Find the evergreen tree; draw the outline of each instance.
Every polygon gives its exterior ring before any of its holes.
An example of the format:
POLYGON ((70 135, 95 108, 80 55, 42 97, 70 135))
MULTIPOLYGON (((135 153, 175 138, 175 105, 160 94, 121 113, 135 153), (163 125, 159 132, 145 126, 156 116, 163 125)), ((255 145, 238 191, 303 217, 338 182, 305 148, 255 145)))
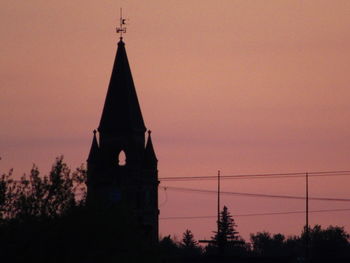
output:
POLYGON ((179 248, 178 243, 174 240, 172 239, 170 235, 163 237, 159 242, 159 251, 162 259, 163 257, 164 261, 166 261, 172 259, 177 258, 180 256, 179 253, 179 248))
POLYGON ((198 246, 198 243, 195 239, 194 241, 194 237, 191 231, 187 229, 183 234, 183 238, 182 240, 181 247, 190 249, 195 247, 198 246))
POLYGON ((197 256, 201 254, 201 249, 197 241, 195 240, 193 235, 191 231, 187 229, 183 234, 183 238, 181 244, 180 242, 180 247, 183 251, 183 254, 186 256, 197 256))
MULTIPOLYGON (((220 219, 218 223, 218 231, 214 232, 216 236, 212 237, 214 246, 218 251, 219 254, 224 254, 231 250, 231 253, 235 248, 239 248, 239 253, 242 253, 241 249, 246 250, 245 246, 245 242, 241 238, 236 230, 237 225, 235 224, 234 220, 228 210, 228 209, 225 205, 223 209, 220 213, 220 219)), ((213 249, 212 245, 207 246, 207 252, 213 249)))
POLYGON ((220 214, 220 220, 218 223, 218 231, 220 232, 216 232, 214 239, 219 247, 221 246, 225 247, 228 243, 233 242, 238 240, 239 236, 238 237, 238 233, 236 230, 237 225, 235 224, 234 220, 230 214, 227 207, 225 205, 223 209, 223 210, 220 214))

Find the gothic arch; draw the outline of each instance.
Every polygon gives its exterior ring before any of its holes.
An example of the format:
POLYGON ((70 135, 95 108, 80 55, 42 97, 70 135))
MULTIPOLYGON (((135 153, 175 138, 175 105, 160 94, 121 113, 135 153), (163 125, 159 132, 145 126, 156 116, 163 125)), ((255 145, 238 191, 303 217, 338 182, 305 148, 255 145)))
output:
POLYGON ((126 154, 124 150, 121 150, 118 154, 118 165, 121 166, 125 166, 126 164, 126 154))

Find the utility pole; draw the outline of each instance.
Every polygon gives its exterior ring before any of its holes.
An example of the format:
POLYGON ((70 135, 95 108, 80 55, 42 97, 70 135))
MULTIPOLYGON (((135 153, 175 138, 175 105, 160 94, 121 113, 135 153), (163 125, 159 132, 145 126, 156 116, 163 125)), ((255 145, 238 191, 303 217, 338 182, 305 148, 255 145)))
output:
POLYGON ((305 181, 306 179, 306 205, 306 224, 305 233, 306 237, 305 244, 305 259, 307 263, 309 262, 309 197, 308 180, 308 172, 306 172, 305 181))
POLYGON ((219 237, 220 226, 219 221, 220 223, 220 170, 218 170, 217 185, 217 234, 219 237))
POLYGON ((218 170, 217 179, 217 240, 199 240, 199 243, 210 243, 214 244, 216 243, 218 247, 219 245, 219 243, 217 242, 219 238, 220 224, 220 170, 218 170))

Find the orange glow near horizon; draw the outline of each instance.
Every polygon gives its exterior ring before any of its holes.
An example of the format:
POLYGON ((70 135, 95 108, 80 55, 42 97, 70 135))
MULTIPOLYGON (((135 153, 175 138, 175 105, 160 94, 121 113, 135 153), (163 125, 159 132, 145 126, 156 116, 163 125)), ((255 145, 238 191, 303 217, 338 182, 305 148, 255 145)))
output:
MULTIPOLYGON (((146 126, 153 131, 152 137, 159 162, 159 177, 216 175, 218 168, 225 174, 240 174, 343 170, 350 170, 350 127, 348 120, 350 116, 349 90, 350 33, 350 1, 270 1, 222 0, 219 5, 212 1, 114 1, 62 1, 56 3, 40 0, 25 2, 16 0, 0 3, 0 53, 1 122, 0 137, 0 173, 14 167, 17 177, 30 170, 32 163, 37 163, 42 173, 47 172, 57 155, 63 154, 69 165, 73 168, 85 162, 91 142, 92 132, 99 122, 115 55, 118 38, 113 29, 118 25, 119 7, 123 6, 125 16, 130 19, 125 38, 126 48, 146 126)), ((216 215, 216 199, 214 195, 177 192, 160 188, 160 217, 216 215)), ((304 224, 304 214, 271 216, 235 217, 239 232, 248 240, 251 233, 263 230, 288 234, 299 234, 304 224)), ((296 195, 304 195, 304 180, 300 179, 232 180, 223 181, 223 190, 229 191, 296 195)), ((223 196, 222 204, 227 206, 232 214, 243 214, 303 210, 304 202, 223 196)), ((210 238, 215 227, 215 219, 194 219, 190 220, 160 220, 161 235, 175 234, 179 237, 187 229, 191 229, 197 239, 210 238)), ((349 198, 350 177, 341 176, 333 178, 310 178, 310 196, 349 198)), ((346 212, 316 213, 310 215, 310 224, 345 226, 349 233, 350 211, 346 212)), ((215 181, 164 183, 160 186, 170 185, 192 188, 215 189, 215 181)), ((348 203, 311 201, 309 210, 350 208, 348 203)))

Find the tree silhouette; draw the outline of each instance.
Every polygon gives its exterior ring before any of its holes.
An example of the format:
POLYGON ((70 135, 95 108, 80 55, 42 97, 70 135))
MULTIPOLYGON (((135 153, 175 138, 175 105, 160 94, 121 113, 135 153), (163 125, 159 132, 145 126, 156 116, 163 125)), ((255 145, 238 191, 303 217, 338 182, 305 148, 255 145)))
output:
POLYGON ((194 237, 191 231, 187 229, 183 234, 182 243, 181 242, 181 247, 186 248, 193 248, 197 246, 198 244, 198 243, 195 239, 194 241, 194 237))
POLYGON ((238 226, 235 223, 226 206, 225 205, 223 209, 220 213, 220 219, 218 223, 218 231, 214 237, 214 239, 216 243, 219 248, 225 248, 229 245, 227 244, 234 242, 238 240, 238 232, 234 229, 238 226))
MULTIPOLYGON (((330 226, 323 230, 320 225, 316 225, 309 229, 309 258, 310 262, 350 262, 350 253, 349 234, 345 231, 343 227, 334 226, 330 226)), ((293 236, 286 238, 281 234, 272 235, 267 232, 259 232, 256 234, 251 234, 251 240, 253 248, 253 254, 263 258, 278 258, 282 260, 293 259, 295 260, 305 258, 305 243, 306 235, 305 228, 301 235, 302 236, 293 236)))
POLYGON ((271 235, 270 233, 266 232, 259 232, 256 234, 251 234, 250 238, 253 248, 254 253, 260 256, 269 257, 279 257, 285 255, 286 252, 284 251, 285 245, 285 236, 281 234, 276 234, 272 236, 271 235))
POLYGON ((29 174, 21 177, 18 181, 13 179, 12 169, 7 173, 0 175, 0 260, 4 262, 90 262, 136 262, 147 261, 158 262, 158 257, 154 248, 145 241, 140 234, 142 230, 138 224, 131 208, 120 205, 116 205, 107 209, 91 209, 85 205, 86 191, 86 173, 83 166, 72 172, 60 156, 56 159, 48 175, 41 176, 38 168, 34 165, 29 174))
POLYGON ((161 255, 161 257, 165 260, 169 260, 180 257, 179 252, 180 252, 179 247, 176 241, 173 240, 170 235, 168 235, 164 237, 159 241, 159 251, 161 255))
POLYGON ((218 223, 218 231, 214 231, 215 235, 212 239, 212 241, 206 248, 206 254, 212 254, 217 253, 220 255, 238 255, 245 254, 247 247, 244 241, 238 234, 236 230, 237 225, 235 224, 234 220, 229 212, 227 207, 225 205, 223 209, 220 213, 220 219, 218 223))
MULTIPOLYGON (((310 247, 310 258, 314 260, 321 260, 343 258, 350 258, 350 246, 349 241, 350 235, 345 231, 343 227, 335 226, 329 226, 325 229, 322 229, 320 225, 315 225, 314 227, 309 229, 310 247)), ((305 230, 301 236, 301 240, 305 240, 306 236, 305 230)))
POLYGON ((15 181, 12 179, 13 169, 11 169, 8 173, 4 173, 0 175, 0 220, 3 220, 10 217, 11 215, 12 207, 12 203, 13 197, 15 194, 16 189, 15 185, 15 181))
POLYGON ((49 175, 41 176, 38 167, 33 165, 29 175, 23 175, 18 182, 12 179, 12 170, 7 174, 2 174, 0 178, 0 215, 2 219, 10 219, 25 220, 29 218, 54 218, 62 215, 75 206, 83 205, 85 201, 86 191, 85 181, 86 179, 86 172, 84 167, 79 167, 76 171, 72 172, 63 160, 63 155, 56 158, 49 175))
POLYGON ((182 242, 180 243, 180 247, 182 250, 183 255, 188 257, 189 256, 197 256, 201 254, 201 249, 197 241, 195 240, 193 235, 191 231, 187 229, 183 234, 182 242))

